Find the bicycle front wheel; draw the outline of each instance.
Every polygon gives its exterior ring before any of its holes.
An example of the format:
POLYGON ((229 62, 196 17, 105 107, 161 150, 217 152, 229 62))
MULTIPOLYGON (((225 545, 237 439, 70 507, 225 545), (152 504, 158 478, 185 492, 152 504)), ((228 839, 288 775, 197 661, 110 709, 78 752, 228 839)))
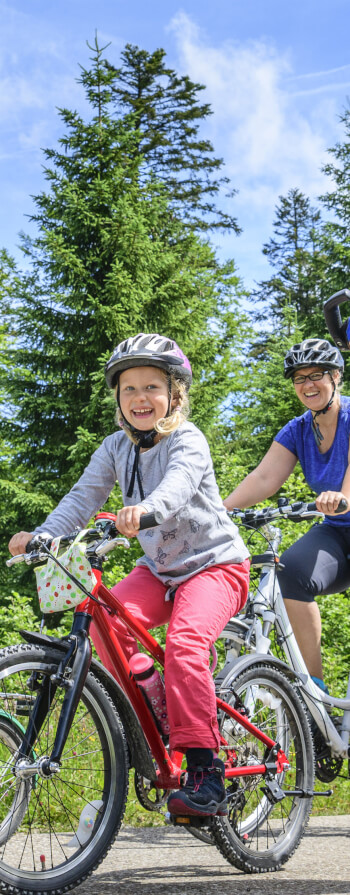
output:
MULTIPOLYGON (((302 792, 312 792, 314 780, 314 759, 311 733, 304 708, 295 689, 285 676, 274 668, 260 665, 249 668, 232 681, 233 691, 218 693, 220 697, 230 704, 235 705, 237 695, 246 707, 250 721, 280 745, 289 761, 289 768, 274 777, 285 796, 279 801, 271 802, 266 793, 266 781, 260 774, 250 776, 227 779, 228 816, 223 818, 215 817, 212 821, 212 832, 216 845, 227 860, 245 872, 263 872, 276 870, 289 859, 298 845, 305 829, 311 809, 312 798, 302 798, 302 792)), ((220 713, 219 722, 222 741, 221 757, 228 766, 264 764, 266 748, 237 722, 224 713, 220 713)))
POLYGON ((0 650, 0 694, 9 729, 0 746, 0 759, 4 773, 0 777, 0 889, 13 895, 48 893, 58 895, 81 883, 103 859, 118 831, 124 814, 128 783, 127 751, 122 725, 107 693, 92 674, 88 675, 64 749, 59 770, 47 778, 40 767, 29 776, 21 770, 17 753, 21 740, 18 733, 21 727, 26 728, 37 698, 45 687, 49 708, 44 722, 36 738, 28 763, 34 764, 42 757, 51 755, 65 690, 51 680, 63 655, 53 648, 23 645, 0 650), (3 756, 6 747, 8 754, 3 756))

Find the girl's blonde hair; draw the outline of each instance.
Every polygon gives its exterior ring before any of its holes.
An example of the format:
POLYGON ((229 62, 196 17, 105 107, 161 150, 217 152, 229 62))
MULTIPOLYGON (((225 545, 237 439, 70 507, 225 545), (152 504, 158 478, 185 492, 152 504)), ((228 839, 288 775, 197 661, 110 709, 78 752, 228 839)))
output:
MULTIPOLYGON (((188 390, 185 383, 181 380, 177 379, 172 373, 170 376, 170 383, 172 400, 177 398, 177 403, 173 411, 166 417, 162 418, 155 424, 154 428, 161 436, 168 436, 180 426, 188 417, 190 411, 188 394, 188 390)), ((125 426, 121 411, 118 405, 116 417, 118 424, 133 443, 138 444, 137 440, 127 426, 125 426)), ((167 375, 161 370, 166 380, 168 379, 167 375)), ((118 384, 115 389, 115 394, 117 397, 118 384)))

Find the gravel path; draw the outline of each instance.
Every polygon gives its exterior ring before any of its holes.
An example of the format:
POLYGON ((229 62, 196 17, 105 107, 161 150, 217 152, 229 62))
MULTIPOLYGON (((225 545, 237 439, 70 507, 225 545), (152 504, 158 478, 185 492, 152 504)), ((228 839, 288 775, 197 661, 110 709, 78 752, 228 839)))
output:
POLYGON ((124 827, 106 859, 91 878, 75 890, 78 895, 220 895, 300 895, 343 895, 350 892, 350 814, 337 817, 319 817, 311 819, 305 835, 298 849, 281 871, 271 874, 245 875, 227 863, 217 849, 203 844, 182 830, 169 827, 139 829, 124 827))

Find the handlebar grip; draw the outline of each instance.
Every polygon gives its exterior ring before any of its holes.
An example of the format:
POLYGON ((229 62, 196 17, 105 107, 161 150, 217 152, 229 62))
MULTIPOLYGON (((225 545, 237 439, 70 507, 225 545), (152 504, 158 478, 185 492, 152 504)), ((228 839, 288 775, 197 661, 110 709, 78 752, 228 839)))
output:
POLYGON ((344 510, 348 509, 348 502, 346 499, 342 498, 339 503, 337 508, 335 512, 337 514, 343 512, 344 512, 344 510))
POLYGON ((24 554, 17 554, 13 556, 10 559, 6 560, 5 564, 8 568, 15 564, 24 562, 24 554))
POLYGON ((324 304, 323 310, 328 329, 336 345, 343 350, 350 350, 349 341, 347 335, 348 319, 343 323, 339 307, 338 305, 350 300, 350 290, 344 289, 332 295, 324 304))
POLYGON ((308 502, 306 507, 308 512, 318 512, 315 501, 311 502, 308 502))
POLYGON ((155 527, 163 522, 163 517, 161 513, 157 511, 149 513, 143 514, 140 518, 140 530, 142 530, 155 527))
MULTIPOLYGON (((340 500, 337 508, 334 512, 334 514, 338 514, 343 512, 348 509, 348 502, 345 498, 341 498, 341 500, 340 500)), ((310 512, 318 512, 316 505, 316 502, 312 502, 307 504, 307 510, 310 512)))

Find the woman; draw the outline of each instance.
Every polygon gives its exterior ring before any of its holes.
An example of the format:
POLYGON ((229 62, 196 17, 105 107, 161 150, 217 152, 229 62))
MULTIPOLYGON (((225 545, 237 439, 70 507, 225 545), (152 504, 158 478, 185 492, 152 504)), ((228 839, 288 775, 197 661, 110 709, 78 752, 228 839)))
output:
POLYGON ((341 499, 345 498, 350 506, 350 457, 349 448, 350 426, 350 398, 341 396, 339 389, 344 365, 340 352, 326 340, 307 339, 289 349, 284 360, 284 376, 292 379, 297 396, 307 410, 302 416, 294 418, 278 432, 273 443, 259 465, 240 484, 223 503, 227 509, 242 508, 261 502, 275 493, 286 481, 299 460, 307 483, 317 495, 316 506, 325 516, 323 523, 314 526, 282 555, 279 580, 287 611, 300 649, 309 672, 317 684, 324 690, 321 653, 321 621, 318 607, 314 600, 317 595, 342 591, 350 585, 350 511, 334 515, 341 499))

